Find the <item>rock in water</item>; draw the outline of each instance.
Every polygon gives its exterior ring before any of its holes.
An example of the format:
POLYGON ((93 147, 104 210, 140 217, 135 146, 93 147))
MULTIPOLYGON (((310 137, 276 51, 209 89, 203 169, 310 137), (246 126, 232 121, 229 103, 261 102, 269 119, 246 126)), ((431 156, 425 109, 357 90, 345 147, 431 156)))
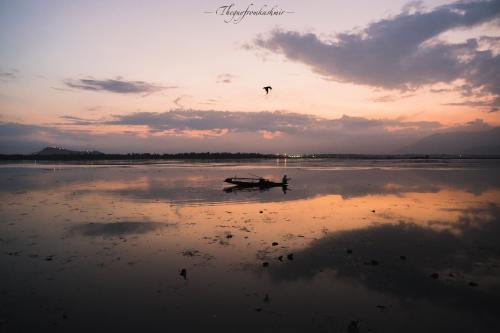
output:
POLYGON ((184 268, 183 267, 180 271, 179 275, 183 277, 185 281, 186 279, 187 281, 187 270, 184 268))

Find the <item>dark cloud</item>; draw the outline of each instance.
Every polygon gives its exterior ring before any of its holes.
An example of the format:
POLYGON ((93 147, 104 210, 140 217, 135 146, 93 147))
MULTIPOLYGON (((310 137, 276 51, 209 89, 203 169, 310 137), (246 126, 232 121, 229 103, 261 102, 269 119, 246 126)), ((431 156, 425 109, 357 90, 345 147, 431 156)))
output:
MULTIPOLYGON (((400 145, 413 143, 418 139, 435 132, 443 127, 440 123, 423 121, 415 122, 399 120, 381 119, 369 119, 345 116, 337 119, 328 119, 310 115, 279 111, 271 112, 240 112, 185 110, 173 110, 161 113, 141 112, 118 116, 111 120, 106 122, 107 125, 118 125, 147 126, 153 134, 184 135, 192 133, 199 133, 203 136, 222 137, 225 141, 219 149, 226 149, 233 144, 242 147, 256 147, 250 151, 259 151, 274 152, 278 151, 317 152, 388 152, 400 145), (260 142, 255 136, 263 138, 269 142, 260 142), (235 140, 231 144, 228 140, 235 140)), ((235 149, 231 146, 231 152, 235 149)))
POLYGON ((443 105, 454 106, 463 106, 479 108, 488 108, 490 113, 491 112, 495 112, 499 110, 498 106, 490 104, 492 103, 490 102, 483 101, 477 100, 464 100, 466 101, 456 102, 452 102, 443 104, 443 105))
POLYGON ((411 122, 382 119, 374 120, 357 117, 344 116, 337 119, 327 119, 311 115, 279 111, 247 112, 213 111, 187 110, 173 110, 161 113, 149 112, 139 112, 126 115, 115 116, 115 119, 105 123, 116 125, 144 125, 150 127, 152 131, 177 130, 181 131, 190 130, 204 130, 227 129, 233 132, 254 132, 258 131, 279 132, 290 134, 311 133, 311 132, 329 134, 336 132, 360 132, 369 133, 375 131, 384 131, 388 126, 406 130, 412 129, 425 130, 433 130, 441 127, 440 123, 427 121, 411 122))
POLYGON ((78 125, 87 125, 96 124, 97 121, 93 119, 87 119, 75 116, 65 115, 58 117, 68 122, 69 124, 78 125))
POLYGON ((86 79, 70 80, 63 81, 65 85, 72 88, 93 91, 104 91, 116 93, 128 94, 151 93, 157 92, 166 89, 170 89, 177 88, 174 86, 162 86, 142 81, 128 81, 121 78, 98 80, 91 78, 86 79))
POLYGON ((500 1, 474 1, 472 2, 458 2, 438 7, 430 11, 424 12, 414 6, 393 17, 371 23, 361 31, 341 33, 336 35, 334 40, 323 40, 313 33, 303 33, 292 31, 273 30, 268 37, 258 37, 255 41, 256 46, 283 55, 288 59, 309 65, 313 70, 334 80, 359 84, 388 89, 411 90, 430 84, 442 82, 449 83, 457 79, 463 79, 466 83, 463 88, 473 92, 475 97, 487 99, 493 107, 500 105, 500 55, 495 54, 493 44, 498 45, 498 37, 484 37, 470 39, 462 43, 448 43, 438 39, 440 34, 456 28, 468 28, 488 22, 497 23, 500 16, 500 1))
POLYGON ((108 124, 131 125, 145 125, 149 127, 154 131, 173 130, 210 130, 227 128, 233 131, 239 132, 264 130, 273 131, 282 130, 295 131, 297 127, 304 127, 315 121, 316 117, 308 115, 280 112, 240 112, 218 111, 183 110, 174 110, 160 113, 148 112, 139 112, 127 115, 116 116, 114 120, 108 122, 108 124))

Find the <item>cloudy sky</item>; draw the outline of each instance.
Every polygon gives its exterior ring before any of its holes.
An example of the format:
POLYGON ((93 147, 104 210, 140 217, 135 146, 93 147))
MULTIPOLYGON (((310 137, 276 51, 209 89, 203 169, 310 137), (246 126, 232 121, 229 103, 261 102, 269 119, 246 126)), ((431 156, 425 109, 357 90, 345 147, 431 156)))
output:
POLYGON ((49 145, 114 152, 146 151, 153 152, 210 151, 387 153, 432 134, 453 131, 486 131, 500 124, 500 1, 382 1, 318 0, 313 2, 293 0, 257 1, 92 1, 0 1, 0 153, 31 152, 49 145), (229 15, 219 15, 218 7, 234 3, 232 10, 243 10, 253 3, 252 9, 276 7, 287 12, 278 16, 247 16, 237 23, 229 15), (268 96, 262 88, 265 84, 274 87, 268 96))

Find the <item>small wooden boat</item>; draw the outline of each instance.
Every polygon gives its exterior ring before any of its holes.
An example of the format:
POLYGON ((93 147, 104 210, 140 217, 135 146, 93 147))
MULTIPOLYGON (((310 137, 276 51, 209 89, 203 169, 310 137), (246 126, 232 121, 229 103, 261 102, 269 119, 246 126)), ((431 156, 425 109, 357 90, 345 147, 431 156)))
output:
POLYGON ((263 178, 255 178, 235 177, 227 178, 224 181, 224 182, 235 185, 239 187, 257 187, 261 188, 280 187, 284 187, 288 185, 285 177, 285 182, 276 182, 263 178))

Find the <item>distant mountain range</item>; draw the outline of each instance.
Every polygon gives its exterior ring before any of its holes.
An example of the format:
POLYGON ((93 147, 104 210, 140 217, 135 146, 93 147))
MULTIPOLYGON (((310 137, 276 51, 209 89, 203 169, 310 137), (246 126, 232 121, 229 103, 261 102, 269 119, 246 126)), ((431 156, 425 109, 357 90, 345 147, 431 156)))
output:
POLYGON ((397 154, 428 154, 483 155, 500 155, 500 126, 487 131, 473 132, 460 131, 436 134, 431 135, 420 140, 413 144, 396 151, 397 154))
POLYGON ((60 156, 77 155, 81 156, 82 155, 104 155, 104 153, 98 151, 92 150, 94 151, 76 151, 65 149, 61 147, 47 147, 38 152, 34 153, 34 155, 41 156, 60 156))

